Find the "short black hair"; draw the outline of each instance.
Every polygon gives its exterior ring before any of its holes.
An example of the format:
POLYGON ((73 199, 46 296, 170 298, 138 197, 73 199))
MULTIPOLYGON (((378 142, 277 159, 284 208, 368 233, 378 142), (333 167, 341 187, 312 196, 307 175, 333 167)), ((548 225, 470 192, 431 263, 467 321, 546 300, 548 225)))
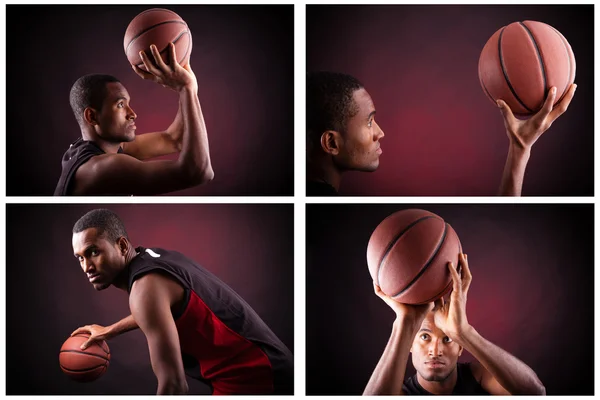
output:
POLYGON ((90 228, 96 228, 99 235, 103 235, 110 242, 115 243, 120 237, 124 237, 129 240, 124 224, 117 214, 107 209, 96 209, 87 213, 76 222, 73 227, 73 234, 78 233, 90 228))
POLYGON ((362 83, 352 76, 341 73, 322 71, 324 72, 313 72, 307 74, 307 140, 311 142, 318 139, 322 133, 328 130, 332 130, 343 132, 346 128, 347 121, 358 112, 358 107, 353 100, 353 92, 363 88, 362 83))
POLYGON ((121 82, 115 77, 110 75, 100 74, 91 74, 80 77, 73 85, 70 92, 70 104, 72 109, 79 124, 83 126, 83 112, 85 108, 90 107, 100 111, 107 92, 106 85, 113 82, 121 82))

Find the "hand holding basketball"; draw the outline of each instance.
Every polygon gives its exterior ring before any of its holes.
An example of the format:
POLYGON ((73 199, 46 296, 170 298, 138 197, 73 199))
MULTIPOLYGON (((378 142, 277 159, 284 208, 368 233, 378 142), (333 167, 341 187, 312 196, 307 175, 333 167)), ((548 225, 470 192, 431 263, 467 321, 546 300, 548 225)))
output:
POLYGON ((420 325, 427 314, 433 307, 433 303, 429 303, 420 305, 410 305, 398 302, 387 296, 375 282, 373 283, 375 294, 383 300, 396 313, 397 319, 404 319, 408 318, 411 322, 420 325))
POLYGON ((197 80, 188 62, 183 68, 177 61, 175 45, 172 42, 169 46, 169 55, 168 64, 164 62, 156 46, 151 44, 152 60, 144 51, 140 51, 140 56, 145 67, 149 72, 145 71, 137 66, 132 64, 132 67, 137 74, 144 79, 152 80, 166 87, 178 92, 186 88, 197 91, 197 80))
POLYGON ((84 333, 88 333, 90 335, 88 340, 84 342, 81 346, 81 350, 84 350, 96 342, 108 340, 113 337, 110 331, 110 327, 106 327, 94 324, 92 325, 88 325, 78 328, 71 334, 71 338, 72 337, 78 334, 84 333))
POLYGON ((554 107, 553 106, 556 96, 556 86, 551 89, 541 110, 527 120, 520 120, 514 117, 513 113, 507 103, 502 100, 498 100, 497 103, 504 118, 504 122, 511 145, 514 145, 523 150, 529 150, 537 140, 552 124, 556 119, 566 111, 574 95, 577 85, 572 83, 569 89, 562 101, 554 107))
POLYGON ((453 289, 450 296, 450 300, 446 303, 442 297, 435 302, 434 315, 435 324, 439 328, 449 337, 453 340, 459 342, 463 334, 467 331, 470 326, 467 320, 466 310, 467 294, 472 278, 468 265, 467 258, 467 254, 459 254, 459 262, 461 266, 461 271, 460 276, 452 262, 448 263, 448 267, 452 276, 453 284, 453 289))

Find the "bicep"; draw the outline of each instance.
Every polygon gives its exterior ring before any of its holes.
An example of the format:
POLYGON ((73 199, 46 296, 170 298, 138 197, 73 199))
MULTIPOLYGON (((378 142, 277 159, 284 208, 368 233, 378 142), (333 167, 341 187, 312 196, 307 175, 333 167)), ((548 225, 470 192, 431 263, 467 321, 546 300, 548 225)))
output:
POLYGON ((133 317, 147 338, 152 367, 158 379, 181 378, 184 374, 179 339, 176 325, 171 313, 169 296, 164 286, 144 287, 143 284, 132 290, 130 306, 133 317), (151 296, 147 295, 151 291, 151 296))
POLYGON ((124 154, 108 154, 94 157, 80 167, 75 174, 74 195, 93 195, 98 194, 127 195, 131 194, 144 195, 161 194, 183 189, 193 185, 177 161, 165 160, 143 162, 124 154))
POLYGON ((475 378, 480 384, 483 389, 487 392, 492 395, 511 395, 494 377, 485 367, 478 362, 472 362, 471 365, 471 369, 473 374, 475 378))
POLYGON ((179 151, 179 148, 177 143, 168 132, 164 131, 162 132, 154 132, 138 135, 136 135, 135 141, 123 143, 122 146, 124 153, 139 160, 145 160, 156 157, 175 153, 179 151))

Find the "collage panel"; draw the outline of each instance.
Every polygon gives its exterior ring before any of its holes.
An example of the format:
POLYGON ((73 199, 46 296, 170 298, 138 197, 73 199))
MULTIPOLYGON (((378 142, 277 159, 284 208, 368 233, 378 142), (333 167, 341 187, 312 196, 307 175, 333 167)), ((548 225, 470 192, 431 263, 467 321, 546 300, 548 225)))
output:
POLYGON ((307 303, 306 310, 306 395, 415 394, 510 394, 594 395, 594 205, 588 204, 308 204, 306 214, 307 303))
POLYGON ((496 196, 593 196, 594 192, 594 9, 594 5, 306 5, 307 135, 307 196, 496 196))
POLYGON ((16 100, 7 102, 7 149, 23 149, 23 127, 28 131, 26 150, 7 152, 7 196, 112 195, 292 196, 294 175, 293 133, 294 129, 294 5, 154 5, 6 5, 7 37, 7 59, 19 61, 7 63, 7 97, 16 100))
POLYGON ((148 395, 157 393, 220 394, 293 394, 294 342, 294 258, 293 205, 194 204, 78 205, 8 204, 7 209, 6 306, 7 362, 6 389, 8 395, 148 395))

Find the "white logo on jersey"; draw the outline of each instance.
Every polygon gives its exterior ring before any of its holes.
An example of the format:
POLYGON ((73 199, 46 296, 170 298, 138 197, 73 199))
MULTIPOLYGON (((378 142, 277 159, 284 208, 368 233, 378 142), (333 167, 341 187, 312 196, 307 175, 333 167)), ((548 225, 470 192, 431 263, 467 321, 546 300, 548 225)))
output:
POLYGON ((150 249, 146 249, 146 252, 153 257, 156 258, 160 257, 161 255, 156 253, 150 249))

